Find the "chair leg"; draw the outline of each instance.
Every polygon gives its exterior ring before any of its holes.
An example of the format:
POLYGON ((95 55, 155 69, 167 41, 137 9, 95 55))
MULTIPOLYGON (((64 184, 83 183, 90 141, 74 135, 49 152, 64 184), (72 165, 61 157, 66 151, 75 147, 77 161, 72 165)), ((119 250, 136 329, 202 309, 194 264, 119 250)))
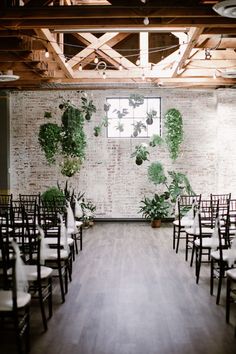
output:
POLYGON ((193 243, 192 253, 191 256, 190 267, 192 267, 194 258, 195 248, 195 244, 193 243))
POLYGON ((82 233, 83 235, 82 228, 81 226, 80 228, 80 232, 79 230, 80 236, 80 251, 82 251, 82 240, 83 236, 82 233))
POLYGON ((227 277, 226 290, 226 323, 229 323, 230 315, 230 297, 231 285, 231 281, 229 277, 227 277))
POLYGON ((202 250, 199 248, 197 248, 196 261, 196 282, 198 285, 199 281, 200 275, 201 264, 202 254, 202 250))
POLYGON ((190 234, 186 233, 186 239, 185 254, 185 261, 188 261, 188 249, 189 235, 190 234))
POLYGON ((62 303, 66 302, 65 301, 65 295, 63 282, 63 278, 61 264, 58 267, 58 271, 59 277, 60 287, 61 293, 62 303))
POLYGON ((42 320, 45 333, 46 332, 48 328, 47 325, 47 321, 45 311, 43 297, 42 291, 42 287, 40 285, 39 287, 39 291, 38 289, 39 295, 39 299, 41 312, 42 320))
POLYGON ((214 289, 214 261, 215 260, 211 259, 210 266, 210 295, 213 295, 214 289))
POLYGON ((176 233, 176 227, 177 226, 173 225, 173 249, 175 249, 176 233))
POLYGON ((53 313, 52 300, 52 278, 50 278, 49 281, 49 291, 48 304, 49 318, 51 318, 53 313))
POLYGON ((178 227, 177 240, 176 249, 176 253, 178 253, 179 246, 180 236, 180 227, 178 227))
POLYGON ((220 297, 221 293, 222 283, 224 275, 224 269, 222 264, 220 264, 220 270, 219 274, 218 287, 217 291, 216 304, 218 305, 220 301, 220 297))

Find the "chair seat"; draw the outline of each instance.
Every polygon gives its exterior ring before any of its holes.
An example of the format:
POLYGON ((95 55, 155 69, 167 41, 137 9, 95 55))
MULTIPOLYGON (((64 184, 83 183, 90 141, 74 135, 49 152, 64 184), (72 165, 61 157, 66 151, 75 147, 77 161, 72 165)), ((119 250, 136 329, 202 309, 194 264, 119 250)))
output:
MULTIPOLYGON (((184 230, 186 231, 185 232, 189 234, 189 235, 198 236, 200 235, 200 231, 199 228, 196 228, 195 233, 193 229, 194 228, 188 228, 184 230)), ((211 235, 213 231, 213 229, 209 227, 202 227, 202 235, 211 235)))
MULTIPOLYGON (((46 261, 51 260, 57 260, 58 258, 58 254, 57 249, 50 249, 46 251, 45 259, 46 261)), ((62 260, 66 260, 68 257, 68 253, 67 251, 62 249, 61 251, 60 249, 60 257, 62 260)))
POLYGON ((236 281, 236 268, 232 268, 234 269, 230 269, 226 271, 226 275, 236 281))
MULTIPOLYGON (((232 257, 231 249, 226 249, 222 250, 222 253, 223 261, 228 261, 230 257, 232 257)), ((215 251, 211 252, 211 257, 215 259, 215 260, 219 260, 220 258, 220 253, 218 249, 217 251, 215 251)), ((236 249, 235 251, 235 260, 236 258, 236 249)))
POLYGON ((178 219, 173 221, 173 223, 175 226, 184 227, 191 227, 193 224, 193 220, 189 219, 185 218, 187 219, 182 219, 179 221, 178 219))
MULTIPOLYGON (((37 265, 24 265, 24 269, 26 276, 27 280, 30 281, 36 281, 37 279, 37 265)), ((41 266, 41 279, 45 279, 51 276, 53 272, 53 269, 49 267, 41 266)))
MULTIPOLYGON (((46 239, 45 237, 45 242, 49 245, 57 245, 57 238, 55 237, 47 237, 46 239)), ((70 237, 69 238, 68 236, 67 241, 68 246, 72 246, 74 244, 74 240, 70 237)), ((60 244, 61 246, 65 246, 66 244, 65 240, 61 238, 60 240, 60 244)))
MULTIPOLYGON (((210 237, 204 237, 206 238, 202 238, 202 248, 211 248, 212 246, 212 238, 210 237)), ((194 241, 195 246, 200 247, 200 239, 198 239, 194 241)))
MULTIPOLYGON (((7 311, 11 311, 13 310, 12 291, 8 290, 0 290, 0 311, 7 312, 7 311)), ((17 306, 18 308, 22 308, 29 304, 31 299, 31 295, 29 293, 21 292, 17 292, 17 306)))
POLYGON ((82 221, 77 221, 79 220, 75 221, 76 227, 80 227, 84 224, 83 223, 82 221))

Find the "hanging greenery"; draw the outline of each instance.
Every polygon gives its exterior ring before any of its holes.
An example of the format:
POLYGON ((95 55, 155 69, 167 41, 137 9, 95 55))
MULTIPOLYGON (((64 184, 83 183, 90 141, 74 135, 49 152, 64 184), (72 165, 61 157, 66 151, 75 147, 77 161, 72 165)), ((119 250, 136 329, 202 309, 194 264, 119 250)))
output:
MULTIPOLYGON (((61 119, 61 126, 55 123, 47 123, 40 126, 38 139, 41 147, 49 164, 53 164, 56 163, 56 157, 60 156, 59 164, 61 168, 61 173, 66 176, 70 177, 79 171, 81 165, 85 159, 86 137, 84 130, 84 123, 86 118, 87 120, 89 114, 91 118, 91 113, 97 111, 91 100, 88 100, 84 93, 81 98, 82 104, 79 108, 75 106, 69 101, 64 101, 58 106, 63 111, 61 119)), ((46 112, 45 117, 51 117, 50 112, 46 112)))
POLYGON ((172 160, 176 160, 179 154, 180 146, 183 140, 183 127, 182 116, 180 112, 176 109, 174 108, 170 108, 166 113, 164 117, 165 135, 165 141, 166 143, 172 160))
POLYGON ((59 150, 60 141, 61 137, 61 127, 59 126, 55 123, 47 123, 40 126, 39 134, 38 139, 41 147, 45 154, 45 156, 47 160, 50 165, 54 163, 55 163, 55 156, 56 154, 59 150))

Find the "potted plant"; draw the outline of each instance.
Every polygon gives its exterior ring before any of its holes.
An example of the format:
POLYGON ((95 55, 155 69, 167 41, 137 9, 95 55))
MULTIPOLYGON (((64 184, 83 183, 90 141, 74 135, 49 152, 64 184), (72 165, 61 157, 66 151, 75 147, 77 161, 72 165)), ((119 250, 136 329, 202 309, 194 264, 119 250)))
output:
POLYGON ((156 193, 155 194, 153 198, 145 197, 144 198, 141 202, 139 213, 142 213, 142 216, 150 220, 151 220, 151 226, 155 228, 161 226, 161 220, 169 215, 170 209, 170 203, 168 202, 169 194, 166 192, 160 195, 156 193))
POLYGON ((131 155, 131 157, 135 157, 135 161, 137 165, 141 165, 143 162, 144 161, 148 160, 149 152, 147 149, 147 144, 143 143, 141 144, 136 146, 135 149, 135 153, 134 151, 131 155))
POLYGON ((82 199, 81 206, 83 213, 83 221, 84 227, 88 227, 93 226, 94 222, 93 220, 94 218, 94 213, 96 209, 96 206, 90 201, 92 200, 87 200, 83 198, 82 199))

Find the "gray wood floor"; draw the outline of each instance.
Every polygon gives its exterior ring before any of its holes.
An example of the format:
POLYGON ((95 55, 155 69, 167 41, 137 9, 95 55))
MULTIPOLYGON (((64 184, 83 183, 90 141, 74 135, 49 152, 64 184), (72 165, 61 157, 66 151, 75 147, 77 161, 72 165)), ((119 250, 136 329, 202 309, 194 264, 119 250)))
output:
POLYGON ((32 345, 31 354, 171 354, 236 354, 236 339, 234 335, 233 325, 225 325, 224 290, 221 303, 218 307, 215 303, 215 296, 209 296, 209 267, 204 264, 199 285, 195 283, 194 271, 184 259, 183 244, 178 255, 172 250, 172 230, 171 225, 165 225, 158 229, 152 229, 148 223, 108 223, 96 223, 93 228, 84 231, 84 250, 77 256, 73 271, 73 280, 69 287, 69 291, 64 304, 60 304, 59 296, 55 296, 54 315, 48 324, 49 328, 47 333, 41 333, 41 320, 33 314, 32 319, 32 345))

